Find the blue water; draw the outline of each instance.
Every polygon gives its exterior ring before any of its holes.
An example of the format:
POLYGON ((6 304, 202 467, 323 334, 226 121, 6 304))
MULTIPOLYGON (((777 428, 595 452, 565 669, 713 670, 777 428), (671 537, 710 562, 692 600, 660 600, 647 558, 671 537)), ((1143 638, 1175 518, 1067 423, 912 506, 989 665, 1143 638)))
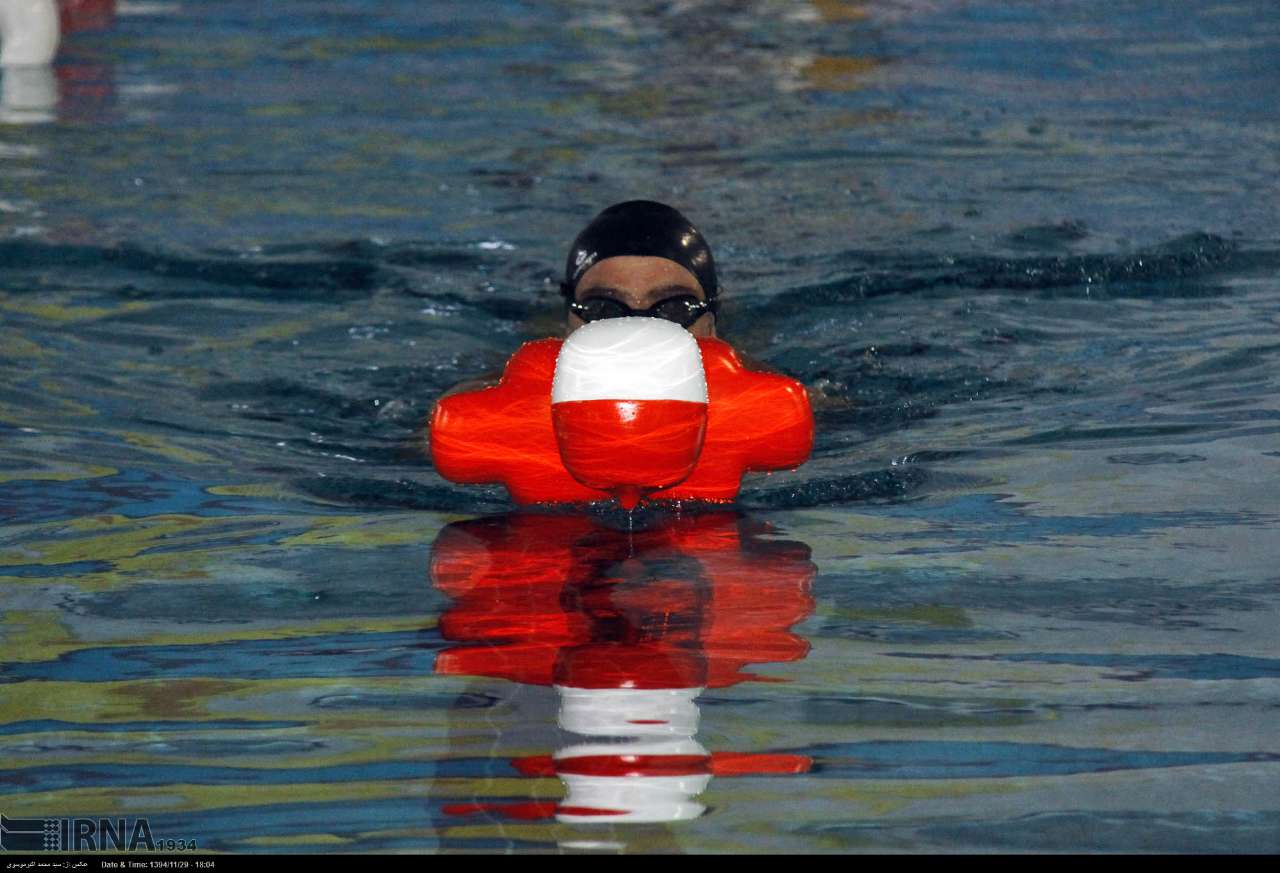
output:
POLYGON ((7 817, 147 816, 154 834, 225 852, 482 851, 579 852, 1280 851, 1280 574, 1280 209, 1280 23, 1268 1, 1176 6, 1151 2, 514 3, 282 2, 265 5, 116 2, 113 15, 64 35, 46 107, 16 106, 22 81, 5 72, 0 156, 0 806, 7 817), (713 244, 726 292, 721 333, 741 349, 803 380, 819 397, 814 458, 798 471, 748 477, 735 513, 685 516, 573 512, 529 522, 498 489, 455 486, 433 472, 421 430, 435 397, 457 381, 496 369, 521 342, 563 329, 555 286, 568 240, 603 205, 639 196, 669 201, 689 214, 713 244), (621 810, 583 822, 583 768, 602 744, 670 771, 601 776, 621 810), (584 676, 688 690, 662 703, 638 693, 620 709, 584 676), (640 785, 666 792, 635 820, 640 785))

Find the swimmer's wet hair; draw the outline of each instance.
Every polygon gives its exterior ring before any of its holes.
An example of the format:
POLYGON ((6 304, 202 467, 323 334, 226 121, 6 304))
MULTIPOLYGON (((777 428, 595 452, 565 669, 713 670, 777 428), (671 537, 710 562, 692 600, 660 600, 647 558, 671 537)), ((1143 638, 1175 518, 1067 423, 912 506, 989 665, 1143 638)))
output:
POLYGON ((719 289, 711 250, 701 233, 676 209, 656 201, 632 200, 610 206, 593 219, 577 236, 568 254, 561 290, 567 299, 572 300, 579 280, 592 266, 608 258, 620 256, 641 256, 665 258, 684 267, 697 278, 714 312, 719 289))

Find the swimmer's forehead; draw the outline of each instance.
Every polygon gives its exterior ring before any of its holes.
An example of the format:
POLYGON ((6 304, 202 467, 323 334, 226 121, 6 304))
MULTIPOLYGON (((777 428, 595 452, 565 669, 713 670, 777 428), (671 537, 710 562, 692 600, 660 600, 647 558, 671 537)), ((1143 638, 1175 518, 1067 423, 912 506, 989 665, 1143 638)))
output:
POLYGON ((590 268, 579 281, 576 288, 579 296, 588 291, 618 291, 647 296, 668 296, 681 293, 691 293, 705 300, 705 292, 696 276, 680 264, 664 258, 648 256, 615 256, 601 261, 590 268))

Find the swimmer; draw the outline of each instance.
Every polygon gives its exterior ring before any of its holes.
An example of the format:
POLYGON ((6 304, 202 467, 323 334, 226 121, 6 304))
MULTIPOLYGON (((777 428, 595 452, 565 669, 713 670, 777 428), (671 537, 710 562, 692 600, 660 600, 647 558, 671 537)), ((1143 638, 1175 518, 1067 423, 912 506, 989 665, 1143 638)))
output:
MULTIPOLYGON (((696 337, 716 338, 719 288, 712 252, 703 235, 678 210, 656 201, 637 200, 620 203, 603 210, 578 236, 570 248, 561 289, 567 305, 567 333, 595 320, 627 316, 652 316, 678 323, 696 337)), ((777 374, 775 369, 737 349, 738 357, 753 370, 777 374)))
POLYGON ((675 322, 697 337, 715 337, 719 287, 711 251, 702 235, 677 209, 652 201, 636 200, 613 205, 599 214, 575 239, 568 255, 561 290, 567 304, 567 324, 570 331, 592 321, 625 316, 651 316, 675 322))
POLYGON ((814 437, 812 406, 801 383, 750 360, 716 336, 720 289, 710 248, 698 230, 676 209, 651 201, 626 201, 602 211, 576 237, 567 256, 562 287, 566 340, 547 339, 527 343, 510 358, 503 373, 455 386, 433 410, 426 437, 437 472, 458 484, 502 483, 518 504, 594 502, 611 495, 628 511, 655 491, 670 500, 729 501, 736 498, 744 472, 792 469, 809 457, 814 437), (650 357, 628 364, 585 363, 581 350, 573 355, 565 384, 556 381, 565 353, 586 341, 601 361, 633 339, 653 343, 658 335, 661 348, 686 347, 684 366, 649 368, 650 357), (707 414, 711 398, 718 397, 718 416, 707 414))
MULTIPOLYGON (((700 232, 678 210, 656 201, 634 200, 612 205, 594 218, 575 238, 566 260, 565 277, 560 286, 566 305, 566 335, 591 321, 628 316, 645 316, 665 319, 681 325, 696 337, 715 337, 719 287, 710 247, 700 232)), ((456 384, 442 396, 483 388, 498 383, 499 373, 456 384)))

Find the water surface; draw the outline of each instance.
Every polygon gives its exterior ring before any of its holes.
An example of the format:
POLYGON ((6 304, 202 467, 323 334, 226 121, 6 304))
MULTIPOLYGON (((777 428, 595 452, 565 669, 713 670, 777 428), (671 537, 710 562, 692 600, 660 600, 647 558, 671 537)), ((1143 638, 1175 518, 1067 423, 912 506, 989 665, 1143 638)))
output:
POLYGON ((1277 475, 1280 471, 1280 241, 1277 237, 1280 29, 1270 4, 843 2, 781 3, 272 3, 117 3, 114 16, 65 36, 47 116, 0 125, 0 803, 7 816, 147 816, 155 833, 219 851, 840 852, 863 851, 1280 851, 1277 475), (436 476, 422 450, 421 425, 436 396, 454 382, 498 367, 520 342, 560 330, 555 285, 567 240, 603 205, 636 196, 666 200, 687 211, 713 243, 726 289, 725 337, 821 393, 815 458, 798 471, 749 478, 733 512, 620 514, 516 514, 500 489, 456 487, 436 476))

